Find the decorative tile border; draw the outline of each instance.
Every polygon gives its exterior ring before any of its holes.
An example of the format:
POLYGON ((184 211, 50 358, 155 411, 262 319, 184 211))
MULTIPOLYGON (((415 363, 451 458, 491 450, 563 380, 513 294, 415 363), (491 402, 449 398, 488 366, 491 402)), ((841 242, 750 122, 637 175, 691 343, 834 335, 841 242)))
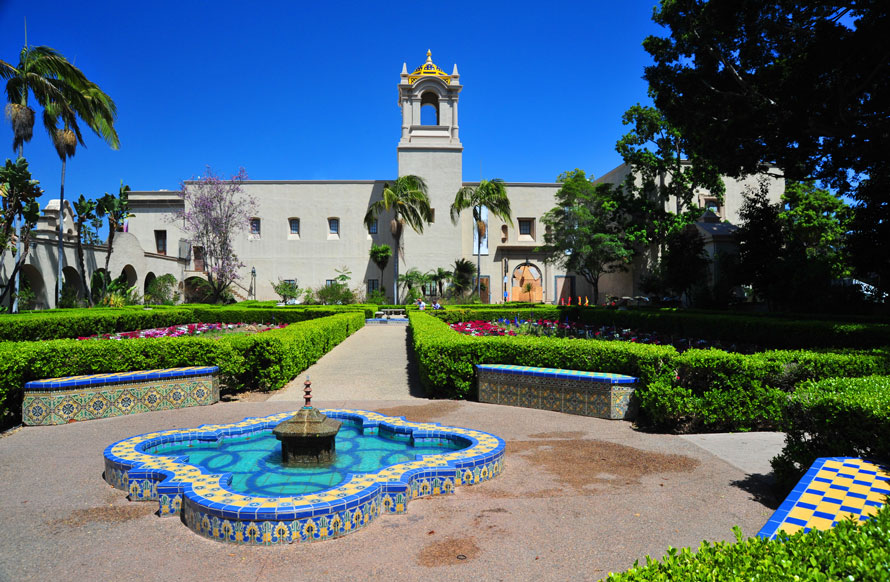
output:
POLYGON ((200 366, 135 372, 100 374, 62 378, 55 378, 29 382, 25 386, 23 401, 23 423, 29 425, 56 425, 74 421, 89 420, 143 412, 212 404, 219 401, 219 387, 217 378, 218 366, 200 366))
POLYGON ((479 401, 483 402, 555 411, 580 415, 611 419, 632 419, 636 416, 637 406, 633 394, 638 378, 616 374, 521 366, 477 364, 479 401))
POLYGON ((416 423, 367 411, 332 409, 323 411, 326 415, 359 426, 364 434, 384 434, 426 442, 458 441, 470 445, 466 449, 431 455, 419 455, 414 461, 396 464, 372 473, 352 474, 338 486, 317 493, 285 497, 258 497, 230 491, 230 474, 208 474, 187 462, 187 457, 166 457, 143 452, 152 447, 173 442, 214 441, 231 436, 241 436, 270 429, 295 413, 289 412, 258 418, 247 418, 238 423, 223 425, 206 425, 193 429, 178 429, 135 436, 110 445, 105 451, 105 480, 116 488, 128 491, 130 500, 157 500, 161 516, 181 514, 184 523, 198 534, 218 541, 262 545, 323 540, 342 536, 365 526, 383 513, 405 513, 409 501, 424 496, 453 493, 456 486, 480 483, 499 475, 503 468, 505 443, 499 437, 481 431, 441 426, 436 423, 416 423))
POLYGON ((781 530, 791 535, 801 530, 807 532, 815 529, 824 530, 832 528, 840 521, 851 517, 864 522, 885 504, 890 493, 890 468, 858 458, 842 457, 824 457, 816 460, 801 480, 758 533, 759 538, 773 539, 781 530))

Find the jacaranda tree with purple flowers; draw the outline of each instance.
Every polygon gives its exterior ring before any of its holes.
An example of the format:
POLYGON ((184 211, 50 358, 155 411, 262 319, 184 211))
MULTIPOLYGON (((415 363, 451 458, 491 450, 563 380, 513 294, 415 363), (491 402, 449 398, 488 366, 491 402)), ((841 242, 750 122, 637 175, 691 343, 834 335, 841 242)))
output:
POLYGON ((180 195, 184 202, 184 210, 175 218, 182 221, 181 227, 185 232, 192 247, 201 247, 203 251, 204 266, 212 302, 219 302, 232 283, 240 278, 239 270, 245 267, 239 260, 233 249, 233 243, 236 236, 248 227, 250 218, 256 214, 256 200, 243 192, 242 184, 248 177, 243 167, 230 179, 221 179, 208 167, 202 177, 181 183, 180 195))

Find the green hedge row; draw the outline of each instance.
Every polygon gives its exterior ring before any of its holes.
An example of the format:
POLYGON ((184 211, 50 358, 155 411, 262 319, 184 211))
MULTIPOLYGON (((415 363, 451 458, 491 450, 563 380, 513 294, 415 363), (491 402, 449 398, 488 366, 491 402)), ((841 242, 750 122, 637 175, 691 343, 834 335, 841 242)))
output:
POLYGON ((634 309, 620 310, 588 307, 539 305, 534 307, 510 306, 504 307, 450 308, 436 315, 451 323, 458 321, 477 320, 491 321, 502 317, 526 319, 545 319, 576 322, 589 325, 637 329, 673 337, 702 339, 770 348, 804 349, 809 348, 870 348, 890 345, 890 324, 874 322, 842 322, 827 320, 808 320, 732 314, 721 312, 692 312, 669 309, 634 309))
POLYGON ((789 491, 818 457, 852 456, 890 463, 890 376, 871 376, 857 379, 833 378, 817 382, 805 382, 791 397, 787 407, 785 448, 772 462, 778 486, 789 491))
POLYGON ((229 306, 185 305, 173 307, 128 307, 117 309, 102 308, 38 311, 0 317, 0 341, 32 341, 90 336, 96 334, 112 333, 194 323, 239 323, 293 323, 340 313, 361 312, 364 316, 367 311, 360 306, 342 306, 306 307, 299 309, 267 307, 263 306, 243 307, 237 305, 229 306))
POLYGON ((671 347, 619 342, 538 337, 473 337, 453 332, 442 319, 425 313, 411 313, 412 334, 422 381, 430 394, 456 398, 475 397, 474 363, 492 363, 550 367, 627 374, 641 378, 643 385, 637 392, 643 421, 664 430, 688 431, 713 431, 781 428, 788 393, 801 381, 839 376, 854 377, 890 373, 890 360, 883 351, 838 353, 798 351, 771 351, 748 355, 712 350, 689 350, 681 354, 671 347))
POLYGON ((430 396, 457 398, 476 397, 475 372, 473 365, 480 363, 497 363, 618 373, 633 375, 649 382, 670 373, 670 363, 677 354, 673 347, 643 345, 621 342, 580 341, 557 338, 535 337, 478 337, 462 335, 450 329, 447 323, 426 313, 412 312, 408 316, 411 323, 413 344, 419 367, 421 381, 430 396))
POLYGON ((346 338, 364 325, 364 313, 357 311, 295 323, 285 328, 250 335, 234 334, 211 338, 191 337, 125 340, 121 341, 82 341, 68 339, 34 342, 0 342, 0 413, 6 427, 21 413, 21 401, 24 384, 32 380, 94 373, 127 371, 199 365, 216 365, 220 367, 221 380, 232 389, 250 388, 272 390, 280 388, 346 338))
POLYGON ((687 548, 678 551, 672 547, 660 562, 647 558, 645 565, 636 564, 627 572, 609 575, 608 580, 615 582, 693 581, 734 582, 741 580, 766 582, 785 581, 885 581, 890 580, 890 507, 884 505, 875 516, 859 525, 851 520, 843 521, 831 530, 823 531, 800 532, 790 537, 783 536, 774 540, 755 538, 743 539, 740 531, 736 528, 737 543, 717 542, 712 545, 704 541, 695 553, 687 548))

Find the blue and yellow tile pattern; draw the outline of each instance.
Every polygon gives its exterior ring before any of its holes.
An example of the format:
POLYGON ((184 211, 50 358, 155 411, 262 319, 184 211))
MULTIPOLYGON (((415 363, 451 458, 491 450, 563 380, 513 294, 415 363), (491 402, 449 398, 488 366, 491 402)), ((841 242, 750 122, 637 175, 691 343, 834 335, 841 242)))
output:
POLYGON ((238 423, 223 425, 206 425, 193 429, 179 429, 146 434, 119 441, 105 449, 105 480, 116 488, 128 491, 131 500, 158 500, 160 516, 180 514, 187 526, 200 535, 222 542, 263 545, 323 540, 343 536, 368 524, 382 513, 403 513, 412 499, 432 495, 453 493, 456 486, 476 484, 492 478, 502 472, 505 444, 499 437, 481 431, 441 426, 435 423, 415 423, 366 411, 331 409, 321 411, 330 417, 361 426, 363 434, 383 434, 425 442, 453 440, 469 443, 466 449, 445 451, 441 454, 418 456, 415 460, 386 467, 374 473, 351 474, 347 480, 325 491, 297 496, 271 497, 246 495, 229 489, 230 476, 226 474, 208 474, 187 462, 187 457, 167 457, 144 452, 165 443, 216 440, 268 430, 295 413, 289 412, 258 418, 247 418, 238 423))
POLYGON ((219 400, 219 389, 217 377, 218 366, 195 366, 132 372, 97 374, 39 380, 26 383, 23 398, 23 423, 27 425, 56 425, 74 421, 89 420, 143 412, 213 404, 219 400))
POLYGON ((890 468, 858 458, 840 457, 827 457, 817 459, 808 471, 757 535, 772 540, 781 530, 791 535, 799 531, 824 530, 832 528, 842 520, 850 518, 863 521, 876 513, 879 508, 885 504, 890 491, 890 468))
POLYGON ((638 378, 627 375, 523 366, 482 364, 477 366, 479 400, 483 402, 556 411, 573 414, 611 419, 633 419, 636 413, 636 402, 633 395, 638 378))

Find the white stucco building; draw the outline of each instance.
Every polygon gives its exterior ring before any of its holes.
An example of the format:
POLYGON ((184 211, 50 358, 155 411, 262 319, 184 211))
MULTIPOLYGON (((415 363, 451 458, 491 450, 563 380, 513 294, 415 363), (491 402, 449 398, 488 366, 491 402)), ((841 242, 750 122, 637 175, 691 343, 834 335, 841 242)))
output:
MULTIPOLYGON (((377 288, 392 296, 392 260, 382 275, 369 258, 371 244, 394 245, 388 227, 391 216, 380 215, 376 229, 367 229, 362 221, 370 203, 380 199, 384 185, 390 177, 356 181, 257 180, 244 182, 243 189, 257 201, 258 208, 249 230, 238 238, 234 251, 246 266, 233 290, 237 298, 277 299, 271 284, 281 279, 296 280, 300 287, 318 288, 337 276, 336 269, 347 268, 353 276, 349 286, 365 292, 377 288)), ((461 257, 476 263, 475 228, 470 211, 464 212, 456 225, 450 221, 449 210, 458 189, 473 182, 463 182, 458 102, 463 88, 456 64, 449 75, 434 64, 428 51, 426 61, 410 73, 404 63, 398 82, 400 117, 392 116, 399 176, 412 174, 422 177, 427 183, 434 220, 420 236, 408 228, 403 236, 404 253, 400 253, 399 274, 413 267, 425 272, 441 267, 448 269, 461 257), (422 115, 436 124, 421 123, 422 115)), ((483 301, 532 300, 557 303, 561 297, 591 296, 591 290, 586 281, 549 264, 534 249, 543 242, 542 216, 553 207, 559 183, 517 183, 504 176, 513 212, 513 227, 494 218, 488 219, 488 234, 482 245, 481 276, 486 289, 483 301), (531 296, 522 290, 522 284, 532 281, 534 287, 531 296)), ((204 276, 200 249, 192 249, 174 217, 182 208, 182 200, 175 191, 132 191, 129 196, 133 217, 121 242, 139 243, 118 258, 129 263, 110 267, 113 277, 129 264, 132 282, 142 288, 149 277, 172 271, 181 281, 194 276, 204 276)), ((718 205, 706 191, 700 195, 699 205, 713 209, 720 218, 736 223, 745 182, 726 179, 725 203, 718 205)), ((638 295, 639 274, 631 271, 602 277, 599 297, 638 295)), ((618 183, 628 174, 624 165, 597 180, 618 183)), ((772 195, 776 201, 785 186, 780 179, 773 182, 772 195)), ((45 279, 51 288, 54 275, 45 279)), ((715 237, 708 248, 717 248, 715 237)), ((46 305, 55 304, 48 296, 46 305)))

